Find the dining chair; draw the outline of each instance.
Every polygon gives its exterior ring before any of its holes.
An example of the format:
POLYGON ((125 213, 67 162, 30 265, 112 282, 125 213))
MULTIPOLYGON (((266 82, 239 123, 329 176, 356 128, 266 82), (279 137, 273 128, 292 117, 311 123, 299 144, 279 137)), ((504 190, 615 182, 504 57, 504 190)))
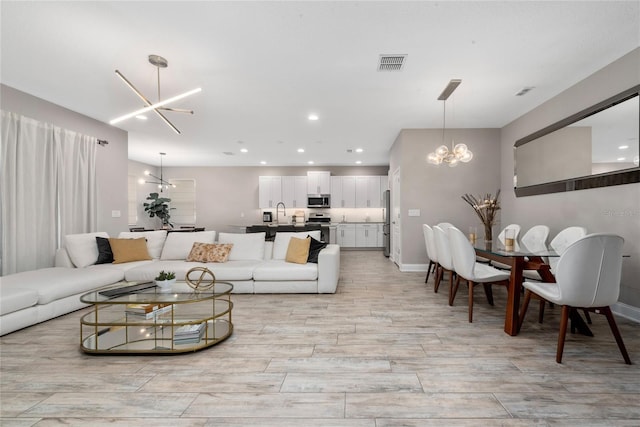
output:
MULTIPOLYGON (((509 224, 508 226, 504 227, 498 236, 498 240, 504 245, 505 244, 506 232, 507 229, 514 229, 514 238, 517 242, 519 234, 521 230, 521 226, 517 224, 509 224)), ((490 263, 493 267, 505 270, 510 270, 511 266, 497 261, 491 261, 490 263)), ((484 258, 478 259, 480 257, 477 257, 477 261, 484 262, 484 258)))
MULTIPOLYGON (((429 263, 425 282, 427 284, 430 273, 433 268, 434 276, 435 277, 438 265, 437 258, 437 253, 435 245, 433 230, 429 225, 423 223, 423 232, 425 241, 425 245, 428 258, 429 258, 429 263)), ((434 285, 434 291, 437 292, 437 290, 434 285)))
POLYGON ((565 249, 559 259, 555 269, 556 283, 546 283, 525 281, 523 285, 526 291, 522 310, 524 318, 531 296, 534 294, 547 301, 552 302, 562 307, 556 357, 556 362, 561 364, 570 310, 580 309, 605 315, 626 364, 632 364, 610 308, 611 305, 617 302, 619 294, 622 263, 622 250, 624 239, 618 235, 605 233, 594 233, 579 239, 565 249))
MULTIPOLYGON (((449 301, 451 301, 451 293, 453 288, 454 272, 449 243, 449 240, 445 229, 439 226, 433 226, 434 239, 438 262, 438 267, 436 270, 436 282, 434 286, 434 292, 437 292, 445 271, 449 273, 449 301)), ((447 227, 446 230, 456 227, 447 227)))
POLYGON ((456 295, 461 279, 466 281, 469 289, 468 315, 468 319, 471 324, 473 317, 473 292, 475 285, 482 284, 489 304, 493 306, 493 297, 491 287, 492 284, 508 285, 510 276, 509 272, 502 271, 483 263, 476 262, 476 254, 474 248, 463 233, 459 230, 455 228, 448 228, 448 234, 453 264, 456 275, 456 281, 452 292, 450 295, 450 305, 452 305, 456 295))
POLYGON ((455 227, 454 225, 448 222, 441 222, 436 225, 444 229, 451 227, 455 227))

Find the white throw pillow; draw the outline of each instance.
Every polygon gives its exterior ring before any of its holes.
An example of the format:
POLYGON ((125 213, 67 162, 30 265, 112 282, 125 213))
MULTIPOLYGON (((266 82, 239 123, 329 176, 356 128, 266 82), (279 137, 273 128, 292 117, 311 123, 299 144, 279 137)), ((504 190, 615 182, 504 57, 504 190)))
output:
POLYGON ((277 232, 275 238, 273 248, 273 254, 272 259, 277 260, 285 260, 289 244, 291 237, 295 237, 300 239, 304 239, 308 236, 310 236, 317 240, 321 239, 321 230, 312 230, 314 231, 294 232, 277 232))
POLYGON ((121 232, 118 237, 120 238, 133 239, 143 237, 145 238, 149 255, 154 259, 158 259, 160 258, 167 234, 167 230, 154 230, 156 231, 134 232, 121 232))
POLYGON ((228 260, 230 261, 239 260, 264 260, 264 252, 266 232, 260 233, 249 233, 245 234, 231 233, 219 233, 218 243, 229 243, 233 244, 228 260))
POLYGON ((73 264, 78 268, 80 268, 95 264, 98 257, 98 249, 96 239, 98 237, 109 238, 109 235, 105 232, 96 232, 92 233, 87 233, 67 235, 65 237, 65 247, 73 264))
POLYGON ((162 260, 185 260, 189 254, 192 248, 194 243, 214 243, 215 239, 215 231, 203 231, 201 232, 173 232, 168 234, 163 247, 161 257, 162 260))

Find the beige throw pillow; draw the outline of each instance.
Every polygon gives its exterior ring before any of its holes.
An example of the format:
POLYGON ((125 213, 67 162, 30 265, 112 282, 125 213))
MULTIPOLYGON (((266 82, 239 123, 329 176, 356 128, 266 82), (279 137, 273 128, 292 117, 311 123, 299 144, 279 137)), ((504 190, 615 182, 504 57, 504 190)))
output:
POLYGON ((228 260, 233 244, 214 244, 195 242, 189 254, 186 259, 186 261, 195 262, 201 262, 205 263, 208 262, 223 263, 228 260))
POLYGON ((300 239, 295 237, 291 237, 287 251, 285 259, 286 262, 302 264, 306 264, 308 258, 310 245, 311 241, 309 237, 305 239, 300 239))
POLYGON ((148 252, 146 238, 130 239, 110 238, 109 241, 112 251, 114 260, 114 264, 152 259, 148 252))

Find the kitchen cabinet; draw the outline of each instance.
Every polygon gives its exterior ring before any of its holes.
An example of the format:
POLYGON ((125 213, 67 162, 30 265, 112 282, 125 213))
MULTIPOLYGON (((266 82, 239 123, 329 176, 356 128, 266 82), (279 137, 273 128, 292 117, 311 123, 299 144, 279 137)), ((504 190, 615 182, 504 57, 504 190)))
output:
POLYGON ((335 176, 331 178, 331 208, 355 208, 355 188, 356 176, 335 176))
POLYGON ((329 171, 307 171, 307 194, 331 194, 331 176, 329 171))
POLYGON ((336 238, 337 244, 343 247, 356 247, 356 224, 339 224, 337 227, 337 233, 336 238))
POLYGON ((282 200, 287 208, 307 208, 307 176, 282 176, 282 200))
POLYGON ((259 208, 275 208, 278 202, 282 201, 282 177, 278 176, 259 176, 259 208))
POLYGON ((358 176, 356 179, 356 193, 355 208, 378 208, 382 207, 381 188, 380 182, 382 178, 379 176, 358 176))
POLYGON ((355 240, 356 247, 379 247, 378 240, 378 224, 355 224, 355 240))

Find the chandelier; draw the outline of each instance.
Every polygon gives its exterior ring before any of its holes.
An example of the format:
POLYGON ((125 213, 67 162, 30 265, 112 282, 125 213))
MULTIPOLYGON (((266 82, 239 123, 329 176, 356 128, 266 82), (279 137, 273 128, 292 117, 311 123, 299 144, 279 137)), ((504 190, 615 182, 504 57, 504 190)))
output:
POLYGON ((138 181, 142 184, 156 184, 160 190, 160 192, 163 192, 163 189, 167 189, 170 187, 176 188, 175 184, 171 184, 171 183, 163 179, 163 170, 162 157, 167 154, 163 152, 160 152, 160 176, 158 177, 152 174, 147 170, 144 171, 145 176, 148 176, 158 181, 146 181, 145 179, 141 179, 138 181))
POLYGON ((428 154, 427 159, 428 163, 438 165, 446 163, 451 167, 457 166, 459 162, 467 163, 473 158, 473 154, 464 143, 454 144, 453 138, 451 144, 451 150, 445 144, 446 114, 446 101, 461 82, 459 79, 452 79, 437 99, 443 101, 443 116, 442 139, 443 144, 436 149, 435 151, 428 154))
POLYGON ((169 62, 164 58, 158 55, 149 55, 148 60, 157 70, 157 85, 158 101, 154 104, 147 98, 128 80, 124 76, 120 71, 115 70, 116 75, 144 102, 144 107, 114 119, 109 122, 112 125, 133 117, 138 117, 142 114, 149 111, 153 111, 170 127, 178 134, 181 134, 180 130, 172 123, 168 119, 160 110, 174 112, 193 114, 193 110, 173 108, 166 107, 165 105, 169 104, 201 91, 201 88, 197 88, 164 100, 161 99, 160 86, 160 68, 166 68, 169 62))

